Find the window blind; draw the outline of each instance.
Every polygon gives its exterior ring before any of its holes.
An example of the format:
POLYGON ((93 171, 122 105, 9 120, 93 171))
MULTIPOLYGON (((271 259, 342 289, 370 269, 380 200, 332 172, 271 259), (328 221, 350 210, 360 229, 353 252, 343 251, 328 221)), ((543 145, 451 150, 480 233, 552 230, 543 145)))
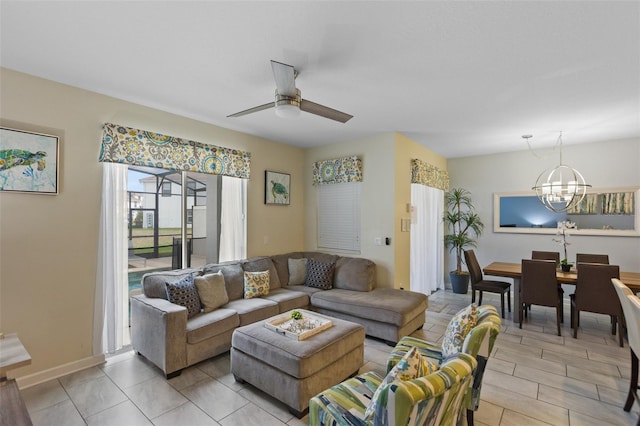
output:
POLYGON ((360 251, 361 205, 361 183, 357 182, 348 183, 329 185, 321 185, 317 187, 318 203, 318 248, 360 251))

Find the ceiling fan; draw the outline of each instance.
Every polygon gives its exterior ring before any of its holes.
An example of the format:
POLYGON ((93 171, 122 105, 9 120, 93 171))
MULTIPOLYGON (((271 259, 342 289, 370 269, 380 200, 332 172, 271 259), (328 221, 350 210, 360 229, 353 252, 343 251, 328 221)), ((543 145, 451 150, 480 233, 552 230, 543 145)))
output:
POLYGON ((283 117, 294 117, 298 115, 300 110, 344 123, 351 119, 353 116, 345 113, 301 98, 301 91, 295 87, 295 79, 299 73, 292 66, 271 60, 273 73, 276 84, 275 101, 232 114, 226 117, 237 117, 275 107, 276 115, 283 117))

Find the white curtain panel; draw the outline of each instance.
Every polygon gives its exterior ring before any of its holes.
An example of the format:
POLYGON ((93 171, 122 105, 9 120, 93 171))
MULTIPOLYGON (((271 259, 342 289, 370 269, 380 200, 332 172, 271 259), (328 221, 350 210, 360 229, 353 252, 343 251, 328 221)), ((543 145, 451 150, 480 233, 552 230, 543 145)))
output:
POLYGON ((246 201, 247 183, 247 179, 243 179, 225 176, 222 176, 221 203, 221 218, 220 247, 219 262, 243 259, 246 258, 246 219, 243 212, 246 201))
POLYGON ((444 210, 444 191, 431 187, 419 184, 411 184, 411 203, 414 208, 412 220, 410 239, 410 262, 411 290, 420 292, 429 295, 438 289, 444 289, 444 233, 442 217, 444 210))
POLYGON ((127 194, 127 165, 112 163, 103 163, 103 185, 99 232, 99 240, 97 274, 94 309, 93 354, 97 355, 114 352, 130 343, 130 338, 128 325, 128 294, 127 255, 128 251, 127 240, 127 216, 126 212, 127 194))

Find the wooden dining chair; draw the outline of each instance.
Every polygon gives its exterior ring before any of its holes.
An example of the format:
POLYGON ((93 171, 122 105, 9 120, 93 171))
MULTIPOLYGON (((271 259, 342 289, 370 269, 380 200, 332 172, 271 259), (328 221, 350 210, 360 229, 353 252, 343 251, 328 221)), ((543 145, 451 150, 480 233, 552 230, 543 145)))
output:
MULTIPOLYGON (((556 266, 560 264, 560 252, 542 251, 537 251, 533 250, 531 255, 531 259, 536 260, 551 260, 555 262, 556 266)), ((564 322, 564 305, 562 302, 561 307, 561 322, 564 322)), ((564 291, 559 284, 558 287, 562 293, 562 297, 564 297, 564 291)), ((528 307, 529 311, 531 310, 530 304, 528 307)))
POLYGON ((609 264, 609 256, 606 254, 598 254, 576 253, 576 264, 586 263, 609 264))
POLYGON ((625 319, 628 341, 630 347, 631 359, 631 372, 629 392, 624 407, 625 412, 629 412, 635 399, 640 405, 640 397, 638 394, 639 365, 640 347, 640 301, 627 286, 618 279, 611 280, 620 301, 625 319))
POLYGON ((611 284, 611 279, 615 278, 619 278, 619 265, 612 265, 589 263, 582 263, 578 265, 576 289, 574 294, 570 295, 571 301, 571 323, 573 330, 573 337, 577 339, 577 332, 580 320, 580 312, 584 311, 602 314, 610 315, 612 319, 612 335, 616 334, 616 324, 618 324, 619 343, 622 348, 624 345, 624 339, 622 329, 622 308, 616 292, 611 284))
POLYGON ((560 337, 561 333, 562 298, 559 289, 556 274, 556 264, 550 260, 543 260, 523 259, 521 268, 522 272, 520 285, 521 287, 521 302, 518 308, 520 313, 520 328, 522 328, 523 316, 527 305, 538 305, 550 307, 555 307, 556 311, 557 332, 560 337))
POLYGON ((531 259, 536 260, 554 260, 557 266, 560 262, 560 253, 558 252, 544 251, 537 251, 533 250, 531 255, 531 259))
POLYGON ((470 278, 472 289, 472 303, 475 303, 476 295, 477 290, 479 293, 479 299, 478 304, 482 305, 483 292, 487 292, 496 293, 501 295, 501 314, 502 318, 505 318, 504 300, 506 293, 508 306, 508 311, 511 312, 511 284, 507 282, 492 280, 485 280, 483 276, 482 270, 477 260, 474 250, 464 250, 465 262, 470 274, 470 278))

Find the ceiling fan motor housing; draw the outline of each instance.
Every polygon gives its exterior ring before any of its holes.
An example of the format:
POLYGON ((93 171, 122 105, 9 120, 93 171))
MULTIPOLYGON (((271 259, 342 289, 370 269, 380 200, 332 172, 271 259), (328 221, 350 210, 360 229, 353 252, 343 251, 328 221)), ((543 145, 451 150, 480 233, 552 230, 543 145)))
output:
POLYGON ((296 96, 294 97, 279 94, 276 88, 275 95, 275 110, 277 115, 281 117, 293 117, 298 116, 300 112, 301 94, 300 90, 296 88, 296 96))

